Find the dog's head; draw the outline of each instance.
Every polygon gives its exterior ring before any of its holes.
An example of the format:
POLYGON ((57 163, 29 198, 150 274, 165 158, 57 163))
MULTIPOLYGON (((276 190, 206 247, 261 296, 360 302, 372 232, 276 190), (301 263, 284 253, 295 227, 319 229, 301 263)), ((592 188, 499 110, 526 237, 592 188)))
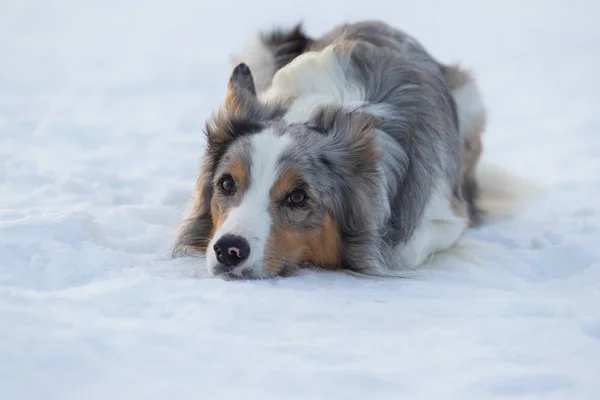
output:
POLYGON ((368 256, 365 246, 371 245, 377 210, 375 206, 382 196, 378 154, 374 138, 372 118, 333 107, 322 108, 305 124, 286 124, 282 118, 285 112, 285 105, 265 104, 257 98, 251 73, 247 66, 240 64, 233 70, 225 103, 206 126, 207 146, 197 184, 197 194, 191 217, 184 226, 177 243, 178 248, 205 251, 209 273, 227 278, 264 278, 285 274, 300 266, 309 265, 332 269, 340 268, 368 256))

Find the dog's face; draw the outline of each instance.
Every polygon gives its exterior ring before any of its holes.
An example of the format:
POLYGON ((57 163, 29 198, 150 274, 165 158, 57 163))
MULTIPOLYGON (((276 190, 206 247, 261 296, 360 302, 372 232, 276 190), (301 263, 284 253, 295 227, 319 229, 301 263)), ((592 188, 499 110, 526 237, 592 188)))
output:
POLYGON ((341 264, 341 242, 339 229, 323 200, 327 191, 327 184, 320 175, 327 172, 326 162, 311 156, 306 147, 301 147, 303 133, 301 128, 294 132, 278 124, 272 124, 259 132, 238 140, 230 145, 217 167, 212 180, 212 195, 210 207, 214 232, 208 246, 206 255, 208 268, 212 274, 238 277, 268 277, 278 275, 293 267, 307 263, 333 268, 341 264))
POLYGON ((205 251, 209 274, 229 278, 263 278, 286 274, 301 266, 310 265, 332 269, 339 268, 348 262, 347 252, 355 252, 357 233, 369 231, 369 219, 373 221, 372 199, 380 194, 377 154, 372 133, 372 120, 361 114, 351 114, 335 108, 323 109, 304 124, 286 124, 281 118, 284 108, 261 104, 256 97, 249 70, 242 64, 235 69, 230 80, 229 91, 224 107, 207 127, 208 144, 197 186, 197 197, 192 216, 179 239, 179 246, 205 251))

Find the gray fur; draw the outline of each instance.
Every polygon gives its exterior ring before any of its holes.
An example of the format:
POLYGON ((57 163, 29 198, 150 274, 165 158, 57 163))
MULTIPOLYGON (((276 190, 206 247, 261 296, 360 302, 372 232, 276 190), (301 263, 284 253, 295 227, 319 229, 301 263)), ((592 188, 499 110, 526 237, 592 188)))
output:
MULTIPOLYGON (((394 247, 410 239, 422 215, 436 180, 447 181, 458 201, 462 201, 461 184, 461 140, 453 99, 445 82, 441 65, 430 56, 416 40, 400 31, 375 20, 339 26, 318 40, 308 40, 298 51, 318 51, 332 44, 336 54, 346 67, 346 75, 365 91, 367 105, 352 109, 325 105, 305 123, 287 125, 280 121, 286 107, 282 104, 273 106, 259 103, 248 67, 237 67, 232 76, 228 98, 229 112, 218 114, 208 126, 208 148, 205 158, 205 178, 199 178, 200 211, 193 215, 195 222, 183 231, 178 240, 179 247, 195 246, 188 238, 200 237, 200 225, 205 233, 211 210, 206 205, 210 200, 219 165, 229 153, 244 146, 243 133, 229 132, 223 134, 236 118, 292 135, 297 143, 280 160, 282 170, 291 166, 301 169, 311 196, 317 203, 313 213, 328 212, 340 225, 344 252, 343 267, 358 272, 383 275, 403 267, 391 253, 394 247), (388 215, 382 222, 380 215, 388 215), (380 190, 383 183, 387 190, 380 190)), ((311 215, 294 214, 286 218, 301 229, 303 220, 310 228, 311 215)))
MULTIPOLYGON (((458 132, 457 118, 453 102, 438 63, 411 37, 380 22, 363 22, 341 26, 314 43, 309 50, 319 50, 334 44, 338 57, 347 58, 348 71, 366 92, 366 99, 374 107, 365 106, 364 111, 376 115, 376 135, 383 153, 380 161, 386 175, 391 213, 389 220, 374 233, 366 220, 352 229, 357 232, 366 231, 384 238, 384 243, 379 243, 381 254, 373 257, 379 262, 384 259, 387 269, 397 269, 402 266, 394 265, 394 259, 386 256, 385 251, 411 238, 423 212, 436 180, 441 179, 449 182, 456 196, 461 200, 461 151, 462 141, 458 132)), ((372 201, 352 199, 353 206, 362 208, 353 214, 373 217, 369 211, 373 206, 372 201)), ((364 239, 355 244, 353 254, 366 253, 364 239)), ((362 193, 358 181, 353 181, 352 193, 362 193)), ((331 161, 335 164, 342 162, 339 158, 331 161)), ((376 194, 370 194, 371 199, 376 198, 376 194)))
MULTIPOLYGON (((428 199, 434 182, 441 178, 451 183, 451 187, 460 193, 460 152, 462 143, 454 115, 452 100, 441 75, 434 67, 434 62, 422 53, 414 52, 417 56, 413 58, 410 54, 400 53, 387 47, 382 48, 365 41, 352 44, 352 49, 348 53, 352 60, 353 71, 356 78, 366 90, 366 100, 374 104, 385 104, 389 109, 378 121, 377 128, 393 139, 401 146, 402 150, 386 149, 387 159, 400 156, 407 157, 410 161, 405 171, 401 171, 388 181, 394 185, 401 182, 396 190, 390 189, 392 196, 391 203, 392 215, 387 230, 393 243, 402 242, 411 237, 428 199)), ((390 164, 385 164, 385 157, 382 164, 387 172, 396 167, 397 160, 389 160, 390 164)))
POLYGON ((304 178, 314 194, 313 198, 318 207, 338 221, 342 239, 343 268, 363 272, 380 268, 386 263, 378 248, 381 240, 377 216, 383 213, 381 194, 381 179, 374 135, 374 119, 364 113, 336 107, 324 107, 305 124, 296 126, 294 130, 286 130, 296 137, 296 145, 283 156, 282 161, 289 167, 301 168, 304 178))

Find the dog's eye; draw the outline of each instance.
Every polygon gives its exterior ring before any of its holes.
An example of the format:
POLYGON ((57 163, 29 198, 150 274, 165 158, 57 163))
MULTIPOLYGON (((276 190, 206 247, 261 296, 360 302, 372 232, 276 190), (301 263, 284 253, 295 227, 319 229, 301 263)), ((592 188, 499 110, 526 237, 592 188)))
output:
POLYGON ((301 206, 305 204, 308 198, 305 191, 301 189, 296 189, 291 192, 288 196, 286 202, 287 200, 288 205, 295 206, 301 206))
POLYGON ((220 182, 220 186, 224 194, 228 195, 232 195, 236 192, 236 187, 235 182, 231 176, 227 175, 222 178, 220 182))

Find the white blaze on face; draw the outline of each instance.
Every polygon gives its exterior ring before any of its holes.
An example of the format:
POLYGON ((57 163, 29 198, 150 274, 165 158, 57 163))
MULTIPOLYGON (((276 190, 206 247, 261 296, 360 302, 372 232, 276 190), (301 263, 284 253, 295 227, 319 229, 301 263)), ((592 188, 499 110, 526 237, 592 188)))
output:
POLYGON ((207 249, 207 263, 208 271, 212 275, 218 263, 212 246, 223 236, 229 234, 243 237, 250 245, 250 257, 233 270, 234 274, 242 275, 242 270, 251 269, 254 276, 261 276, 263 258, 265 247, 271 228, 271 218, 269 213, 270 197, 270 192, 279 174, 277 163, 281 155, 290 145, 292 141, 288 135, 280 136, 268 129, 251 137, 252 149, 252 154, 250 174, 250 185, 246 191, 240 205, 230 210, 225 220, 218 228, 207 249))

